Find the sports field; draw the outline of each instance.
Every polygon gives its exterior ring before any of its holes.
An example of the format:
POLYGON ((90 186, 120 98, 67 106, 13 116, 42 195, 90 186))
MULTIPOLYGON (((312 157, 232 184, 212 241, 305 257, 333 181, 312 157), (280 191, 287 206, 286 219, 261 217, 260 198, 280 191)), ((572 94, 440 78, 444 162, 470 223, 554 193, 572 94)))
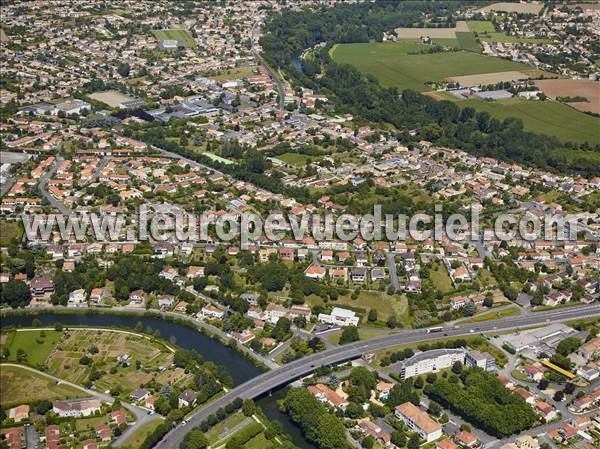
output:
POLYGON ((417 91, 425 91, 429 89, 425 83, 429 81, 441 81, 448 77, 489 73, 526 70, 531 68, 524 64, 506 60, 484 56, 471 52, 462 51, 428 54, 413 54, 430 47, 412 42, 400 43, 372 43, 342 44, 335 46, 332 50, 332 57, 336 62, 350 64, 356 67, 360 72, 374 75, 384 87, 397 87, 401 89, 413 89, 417 91))
POLYGON ((193 37, 189 31, 184 29, 169 29, 165 30, 154 30, 153 33, 157 39, 166 40, 176 40, 182 45, 188 48, 192 48, 196 45, 195 41, 193 37))
POLYGON ((444 98, 455 102, 462 107, 472 107, 479 111, 486 111, 495 117, 501 120, 508 117, 514 117, 522 119, 526 130, 542 134, 554 135, 562 141, 581 142, 587 141, 592 144, 600 144, 600 119, 581 113, 566 105, 553 101, 540 101, 524 100, 516 98, 494 101, 486 101, 474 98, 462 100, 446 92, 437 92, 444 98))

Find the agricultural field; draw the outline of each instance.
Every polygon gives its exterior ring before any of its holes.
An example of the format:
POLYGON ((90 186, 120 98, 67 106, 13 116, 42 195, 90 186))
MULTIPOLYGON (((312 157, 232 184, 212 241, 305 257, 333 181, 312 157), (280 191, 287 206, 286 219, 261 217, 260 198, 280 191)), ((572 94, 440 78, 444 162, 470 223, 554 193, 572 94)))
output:
POLYGON ((96 383, 96 387, 101 390, 109 389, 116 385, 121 386, 126 393, 155 378, 159 382, 176 384, 180 382, 185 382, 190 379, 181 368, 170 368, 173 358, 172 353, 160 344, 143 337, 123 332, 76 329, 66 332, 64 338, 50 355, 46 362, 49 372, 56 376, 75 383, 82 384, 87 381, 91 369, 90 364, 83 364, 79 361, 85 356, 91 358, 98 369, 108 371, 96 383), (131 359, 131 366, 125 367, 118 364, 116 358, 127 353, 131 359), (97 348, 97 353, 90 348, 97 348), (166 368, 161 371, 159 367, 166 368))
POLYGON ((44 400, 70 399, 83 396, 82 390, 63 384, 58 384, 52 379, 45 376, 41 373, 34 372, 22 367, 2 365, 0 369, 0 390, 2 393, 0 396, 0 405, 4 407, 44 400))
POLYGON ((97 92, 90 94, 89 97, 95 100, 103 103, 109 106, 114 108, 118 107, 121 103, 134 100, 135 99, 115 90, 108 90, 110 91, 97 92))
POLYGON ((456 83, 460 83, 461 86, 468 87, 472 87, 489 84, 496 84, 500 82, 521 80, 530 78, 529 76, 519 71, 504 71, 506 72, 501 72, 481 74, 448 77, 448 80, 456 83))
POLYGON ((588 102, 570 102, 568 105, 580 111, 585 111, 600 114, 600 83, 596 81, 588 80, 560 79, 554 80, 541 80, 535 81, 535 85, 545 93, 550 98, 555 99, 558 97, 583 97, 587 98, 588 102))
POLYGON ((361 43, 337 45, 332 51, 332 57, 337 62, 350 64, 356 67, 360 72, 374 75, 384 87, 408 88, 423 92, 429 89, 425 83, 429 81, 441 81, 450 77, 502 72, 528 70, 529 66, 516 62, 489 57, 466 51, 429 54, 408 54, 418 49, 426 49, 429 47, 415 43, 361 43))
POLYGON ((538 14, 543 7, 543 3, 540 2, 535 4, 531 3, 519 3, 503 2, 499 2, 483 7, 477 11, 485 14, 492 11, 509 12, 514 12, 528 14, 538 14))
POLYGON ((187 30, 183 29, 168 29, 164 30, 154 30, 153 33, 156 38, 160 40, 176 40, 182 45, 188 48, 192 48, 196 46, 195 40, 191 33, 187 30))
POLYGON ((552 135, 565 142, 589 142, 597 145, 600 141, 600 119, 579 112, 569 106, 553 101, 535 101, 513 98, 495 101, 486 101, 476 98, 462 100, 446 92, 437 93, 445 99, 456 102, 462 107, 472 107, 479 111, 486 111, 500 120, 510 117, 514 117, 522 119, 525 129, 536 133, 552 135))
POLYGON ((478 53, 482 53, 482 48, 481 44, 477 40, 475 34, 472 32, 456 32, 456 38, 460 47, 461 48, 467 51, 478 53))
POLYGON ((399 39, 417 39, 426 36, 433 38, 454 38, 456 32, 468 32, 469 30, 466 21, 458 21, 455 28, 396 28, 395 32, 399 39))

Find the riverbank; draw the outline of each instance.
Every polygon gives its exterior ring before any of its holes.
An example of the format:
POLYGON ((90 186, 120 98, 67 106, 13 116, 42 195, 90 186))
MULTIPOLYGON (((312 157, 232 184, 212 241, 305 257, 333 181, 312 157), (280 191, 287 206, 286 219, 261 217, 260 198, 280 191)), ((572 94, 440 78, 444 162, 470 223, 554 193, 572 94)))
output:
MULTIPOLYGON (((17 311, 10 313, 1 313, 3 328, 31 327, 33 319, 38 319, 42 326, 53 326, 55 322, 60 322, 66 327, 103 327, 121 329, 131 329, 139 320, 142 324, 144 329, 149 328, 160 333, 161 338, 167 341, 175 341, 174 345, 186 349, 194 349, 202 355, 205 360, 212 361, 225 367, 233 378, 235 385, 239 385, 260 375, 263 370, 229 346, 223 344, 220 340, 210 337, 203 332, 197 332, 195 328, 183 320, 162 319, 159 315, 145 311, 136 312, 116 313, 111 309, 106 309, 101 312, 94 310, 75 310, 65 308, 56 313, 47 310, 17 311), (138 320, 131 320, 134 316, 138 320)), ((280 398, 279 391, 284 392, 283 388, 257 399, 257 403, 264 411, 269 420, 279 422, 284 432, 290 436, 293 443, 301 449, 315 449, 312 445, 308 444, 297 427, 292 423, 286 415, 279 412, 276 403, 277 398, 280 398)))
MULTIPOLYGON (((268 359, 257 354, 247 347, 240 345, 232 338, 227 338, 225 334, 217 328, 192 317, 171 312, 162 312, 155 310, 140 310, 105 308, 68 308, 59 306, 48 308, 24 309, 15 310, 13 309, 4 309, 0 310, 0 318, 4 319, 8 317, 29 316, 33 317, 44 314, 63 315, 117 315, 127 317, 139 317, 163 320, 193 329, 210 338, 224 345, 249 361, 262 371, 266 371, 271 368, 275 368, 278 365, 268 359)), ((122 328, 133 329, 133 326, 127 325, 117 327, 122 328)), ((105 328, 110 328, 112 327, 109 323, 105 328)), ((29 327, 31 324, 21 324, 29 327)), ((2 323, 2 327, 5 327, 5 323, 2 323)), ((74 326, 70 323, 62 323, 67 324, 74 326)))

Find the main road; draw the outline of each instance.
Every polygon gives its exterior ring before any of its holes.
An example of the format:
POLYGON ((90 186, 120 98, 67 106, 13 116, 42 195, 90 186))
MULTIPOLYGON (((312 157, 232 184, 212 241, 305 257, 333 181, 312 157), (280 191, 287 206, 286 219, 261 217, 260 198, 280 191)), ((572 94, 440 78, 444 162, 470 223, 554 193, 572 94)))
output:
POLYGON ((428 333, 427 329, 406 330, 376 338, 352 343, 331 349, 306 357, 260 375, 238 386, 194 414, 186 424, 181 424, 166 435, 157 447, 165 449, 176 449, 190 430, 198 425, 210 415, 236 398, 253 399, 309 374, 320 366, 330 365, 357 358, 365 354, 399 345, 448 337, 458 337, 477 333, 513 330, 553 323, 600 316, 600 305, 591 304, 541 312, 478 323, 463 324, 445 328, 440 332, 428 333))

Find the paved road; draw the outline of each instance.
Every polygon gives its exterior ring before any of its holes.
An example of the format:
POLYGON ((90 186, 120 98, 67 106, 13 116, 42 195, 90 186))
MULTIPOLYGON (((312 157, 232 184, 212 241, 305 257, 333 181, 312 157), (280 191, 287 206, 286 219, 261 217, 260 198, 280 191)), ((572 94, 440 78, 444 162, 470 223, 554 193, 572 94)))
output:
MULTIPOLYGON (((167 434, 157 447, 173 449, 177 448, 187 433, 219 408, 224 406, 238 397, 244 399, 257 397, 312 372, 315 368, 357 358, 365 354, 401 344, 411 343, 441 338, 442 333, 429 333, 424 329, 404 331, 368 340, 355 342, 306 357, 258 376, 233 389, 225 395, 212 402, 192 416, 187 425, 178 427, 167 434)), ((463 325, 457 328, 453 327, 444 329, 443 336, 454 337, 474 333, 509 330, 538 325, 548 322, 561 322, 593 316, 600 316, 600 308, 596 305, 584 305, 571 308, 535 313, 486 322, 463 325)))
POLYGON ((397 270, 395 258, 396 254, 393 252, 388 252, 386 255, 388 268, 391 282, 395 292, 400 291, 400 284, 399 279, 397 274, 397 270))
POLYGON ((274 82, 276 86, 278 92, 279 108, 280 111, 284 111, 285 103, 284 105, 285 95, 284 90, 281 81, 269 67, 264 60, 257 50, 256 45, 258 41, 258 27, 262 21, 262 19, 258 19, 253 25, 252 32, 252 37, 251 41, 252 45, 251 51, 256 60, 265 68, 274 82))
POLYGON ((74 211, 67 208, 65 206, 62 202, 59 201, 46 190, 46 186, 48 182, 52 177, 56 171, 58 167, 64 160, 64 158, 60 156, 57 156, 55 162, 48 171, 44 173, 40 179, 38 186, 41 194, 47 201, 63 215, 69 215, 74 214, 74 211))
MULTIPOLYGON (((142 408, 125 402, 121 402, 122 406, 131 412, 135 417, 136 421, 134 425, 128 427, 112 444, 112 446, 117 447, 121 445, 132 435, 143 426, 148 423, 163 418, 159 415, 155 414, 149 415, 147 410, 142 408)), ((10 363, 3 363, 2 366, 13 366, 21 368, 49 378, 55 381, 73 388, 84 391, 88 395, 96 398, 103 402, 111 404, 114 402, 114 398, 107 394, 85 388, 76 384, 64 380, 44 372, 39 371, 27 366, 10 363)))

